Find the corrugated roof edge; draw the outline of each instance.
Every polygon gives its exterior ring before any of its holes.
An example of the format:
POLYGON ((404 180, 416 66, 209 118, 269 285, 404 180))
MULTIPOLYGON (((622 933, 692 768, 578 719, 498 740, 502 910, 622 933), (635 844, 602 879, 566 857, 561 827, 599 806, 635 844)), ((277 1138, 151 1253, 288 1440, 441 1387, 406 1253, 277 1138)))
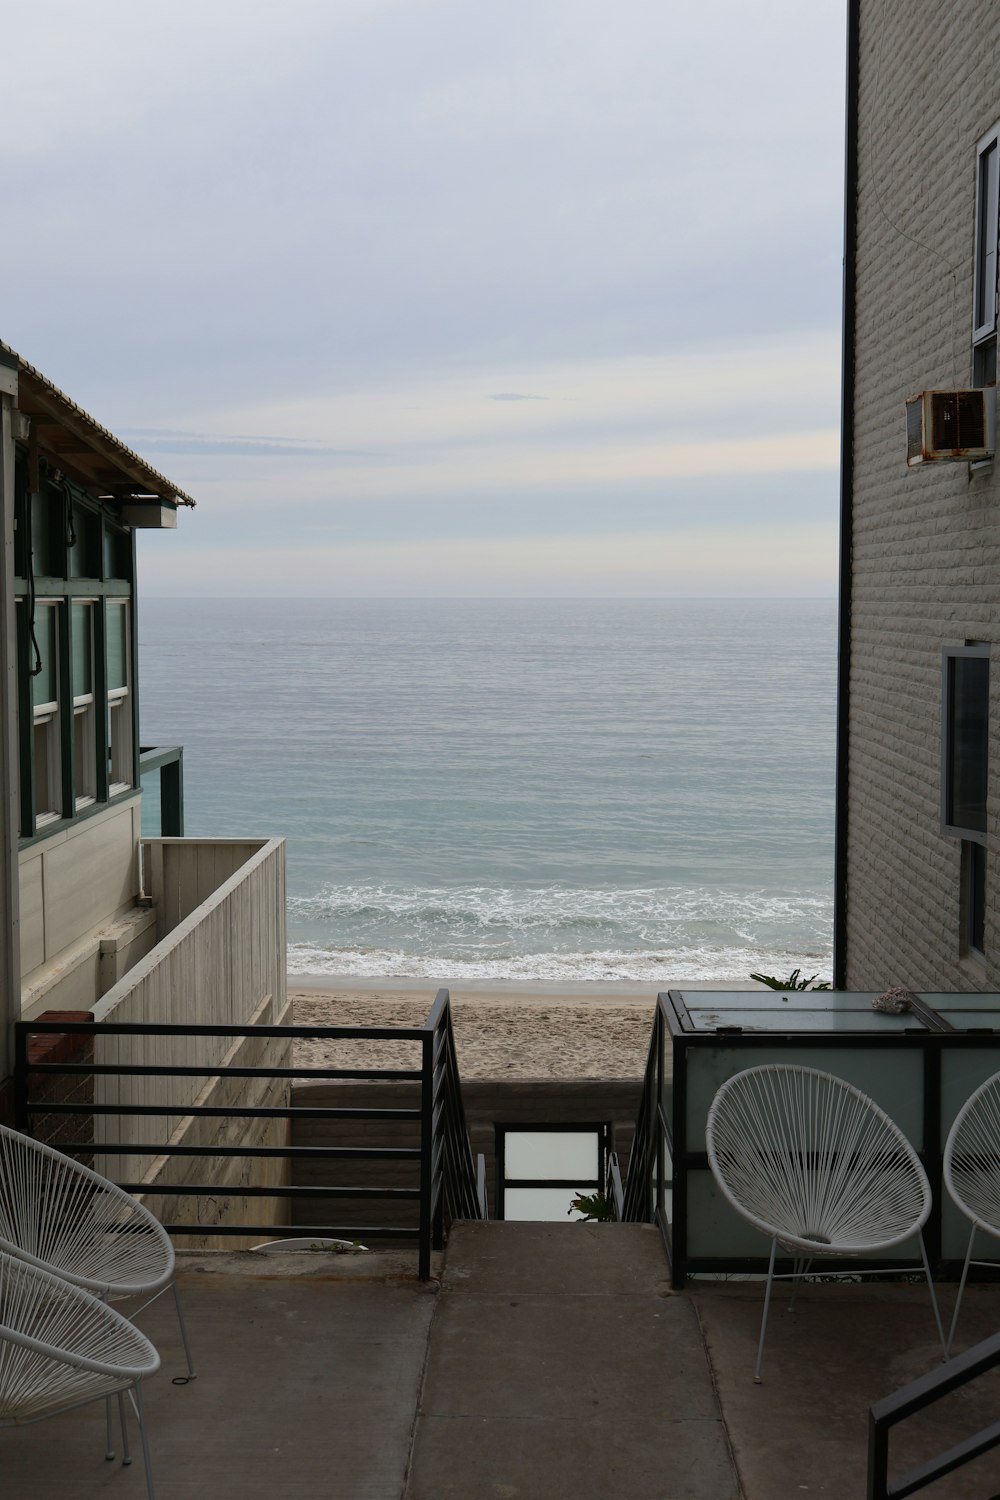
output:
POLYGON ((165 500, 170 499, 175 504, 194 508, 197 502, 125 444, 64 393, 6 343, 0 339, 0 362, 10 366, 16 365, 19 378, 26 376, 29 382, 36 384, 53 403, 71 413, 77 424, 91 431, 99 441, 99 446, 110 447, 120 455, 126 466, 137 470, 144 480, 148 480, 150 491, 165 500))

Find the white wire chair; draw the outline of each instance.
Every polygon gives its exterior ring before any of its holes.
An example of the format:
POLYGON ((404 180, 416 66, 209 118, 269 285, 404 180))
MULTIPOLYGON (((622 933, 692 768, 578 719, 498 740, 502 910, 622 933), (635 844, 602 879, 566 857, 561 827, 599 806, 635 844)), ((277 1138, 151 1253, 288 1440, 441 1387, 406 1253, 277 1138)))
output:
POLYGON ((917 1238, 942 1348, 945 1342, 922 1234, 931 1206, 931 1189, 918 1156, 897 1126, 872 1100, 844 1080, 812 1068, 776 1064, 752 1068, 735 1075, 721 1086, 709 1110, 706 1134, 709 1163, 722 1194, 736 1212, 772 1240, 754 1379, 759 1384, 773 1280, 802 1278, 817 1256, 859 1258, 917 1238), (794 1271, 774 1275, 778 1244, 793 1252, 794 1271))
POLYGON ((981 1230, 995 1238, 1000 1238, 1000 1072, 985 1081, 970 1097, 956 1116, 946 1141, 943 1162, 943 1176, 947 1191, 963 1215, 971 1220, 969 1239, 948 1339, 948 1350, 952 1348, 970 1265, 977 1264, 996 1266, 996 1262, 978 1262, 971 1260, 976 1232, 981 1230))
POLYGON ((175 1254, 169 1237, 155 1216, 128 1193, 104 1177, 53 1148, 0 1125, 0 1250, 54 1273, 106 1301, 135 1296, 148 1296, 144 1306, 171 1287, 187 1364, 187 1379, 196 1377, 175 1277, 175 1254))
POLYGON ((142 1379, 155 1373, 161 1364, 156 1349, 134 1325, 99 1298, 52 1273, 40 1269, 19 1258, 0 1252, 0 1427, 24 1426, 96 1401, 109 1401, 117 1395, 121 1420, 124 1464, 131 1463, 125 1408, 126 1395, 138 1420, 149 1500, 155 1499, 141 1388, 142 1379))

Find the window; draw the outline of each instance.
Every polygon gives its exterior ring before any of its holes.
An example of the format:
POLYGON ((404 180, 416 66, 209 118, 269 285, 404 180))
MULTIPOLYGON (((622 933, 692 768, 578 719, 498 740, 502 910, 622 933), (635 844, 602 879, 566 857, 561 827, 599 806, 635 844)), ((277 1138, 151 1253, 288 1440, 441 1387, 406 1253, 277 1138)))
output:
POLYGON ((74 804, 78 811, 96 800, 96 760, 97 742, 94 682, 94 632, 93 617, 95 600, 73 602, 71 609, 72 636, 73 744, 74 804))
POLYGON ((504 1219, 566 1222, 573 1198, 582 1193, 605 1192, 610 1130, 607 1123, 556 1126, 548 1125, 496 1125, 497 1190, 496 1195, 496 1217, 504 1219))
POLYGON ((960 648, 946 648, 944 655, 944 758, 942 782, 942 819, 943 831, 985 844, 988 754, 989 708, 989 646, 974 644, 960 648))
POLYGON ((985 954, 986 848, 980 843, 962 840, 962 891, 961 895, 962 925, 961 944, 963 952, 983 958, 985 954))
POLYGON ((15 463, 14 589, 16 598, 20 805, 21 838, 50 837, 54 824, 97 811, 112 798, 134 792, 138 757, 135 724, 135 672, 132 618, 133 536, 100 500, 64 476, 54 475, 42 459, 33 491, 31 467, 19 447, 15 463))
POLYGON ((132 784, 132 723, 129 691, 128 602, 114 600, 107 603, 105 627, 107 700, 108 718, 108 781, 110 795, 130 789, 132 784))
POLYGON ((998 274, 998 240, 1000 236, 1000 124, 978 142, 973 323, 973 383, 980 387, 996 384, 997 302, 998 274))
POLYGON ((963 954, 985 955, 986 852, 989 714, 989 645, 970 642, 961 648, 949 648, 944 651, 943 714, 942 820, 943 832, 961 837, 960 944, 963 954))
POLYGON ((62 817, 58 627, 58 605, 38 604, 35 611, 31 651, 32 655, 31 682, 33 720, 34 812, 37 827, 62 817))

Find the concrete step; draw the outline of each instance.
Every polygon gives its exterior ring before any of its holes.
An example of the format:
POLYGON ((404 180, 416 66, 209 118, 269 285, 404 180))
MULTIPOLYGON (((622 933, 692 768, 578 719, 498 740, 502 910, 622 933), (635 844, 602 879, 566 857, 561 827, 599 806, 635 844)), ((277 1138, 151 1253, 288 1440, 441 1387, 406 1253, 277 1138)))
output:
POLYGON ((449 1239, 440 1294, 434 1310, 405 1500, 561 1500, 738 1500, 739 1491, 695 1314, 688 1299, 672 1294, 659 1231, 646 1226, 496 1223, 456 1224, 449 1239))

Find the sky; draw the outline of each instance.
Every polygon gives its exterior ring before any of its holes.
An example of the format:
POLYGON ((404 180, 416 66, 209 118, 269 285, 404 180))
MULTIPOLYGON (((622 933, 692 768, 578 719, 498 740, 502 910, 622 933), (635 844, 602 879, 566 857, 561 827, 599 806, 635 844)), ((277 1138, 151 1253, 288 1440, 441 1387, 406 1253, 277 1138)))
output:
POLYGON ((33 0, 4 17, 5 113, 18 127, 0 133, 0 169, 6 188, 0 337, 199 502, 172 533, 140 534, 141 585, 153 595, 597 596, 824 596, 836 593, 845 18, 844 0, 716 0, 690 7, 650 0, 505 0, 268 0, 33 0))

